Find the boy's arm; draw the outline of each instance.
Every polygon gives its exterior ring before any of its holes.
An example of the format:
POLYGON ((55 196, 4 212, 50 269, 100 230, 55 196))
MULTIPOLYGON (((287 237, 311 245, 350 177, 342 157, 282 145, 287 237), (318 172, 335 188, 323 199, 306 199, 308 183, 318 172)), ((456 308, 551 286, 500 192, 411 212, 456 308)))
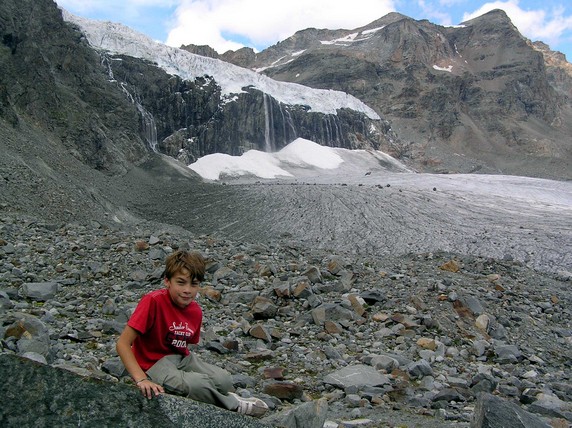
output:
POLYGON ((152 398, 153 394, 158 395, 164 392, 163 387, 147 379, 147 375, 140 367, 134 355, 131 347, 133 342, 137 337, 139 333, 127 324, 116 343, 116 349, 125 367, 136 383, 136 385, 147 398, 152 398))

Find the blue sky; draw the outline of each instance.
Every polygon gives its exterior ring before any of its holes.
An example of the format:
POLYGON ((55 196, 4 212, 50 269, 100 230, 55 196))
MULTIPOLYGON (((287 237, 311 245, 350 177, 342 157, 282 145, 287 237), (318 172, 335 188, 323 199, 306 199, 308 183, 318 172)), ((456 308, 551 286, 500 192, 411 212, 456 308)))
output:
POLYGON ((504 10, 522 34, 533 41, 540 40, 546 43, 553 49, 565 53, 568 61, 572 61, 572 2, 568 0, 503 0, 491 1, 469 0, 134 0, 56 0, 57 4, 72 13, 87 18, 120 22, 157 40, 172 46, 187 44, 209 45, 221 53, 230 49, 235 50, 243 46, 250 46, 259 51, 290 36, 299 30, 311 27, 335 29, 343 28, 352 29, 369 23, 394 10, 415 19, 426 19, 439 25, 455 25, 496 8, 504 10))

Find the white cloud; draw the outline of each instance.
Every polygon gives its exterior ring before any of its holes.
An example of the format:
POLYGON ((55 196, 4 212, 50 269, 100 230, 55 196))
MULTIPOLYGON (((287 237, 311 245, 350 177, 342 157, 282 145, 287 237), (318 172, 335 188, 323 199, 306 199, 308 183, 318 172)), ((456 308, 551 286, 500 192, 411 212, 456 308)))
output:
MULTIPOLYGON (((418 0, 417 3, 424 16, 423 17, 441 25, 448 26, 452 25, 452 19, 450 14, 441 11, 437 8, 432 3, 428 4, 425 0, 418 0)), ((443 7, 443 2, 448 3, 453 3, 459 0, 441 0, 440 3, 443 7)), ((450 6, 450 4, 445 4, 445 6, 450 6)))
POLYGON ((265 46, 288 38, 298 30, 311 27, 318 28, 353 28, 367 24, 395 10, 394 0, 354 0, 350 3, 346 0, 289 0, 281 1, 259 0, 181 0, 176 12, 175 24, 168 36, 167 45, 178 46, 185 44, 208 44, 220 53, 230 49, 235 50, 242 46, 237 40, 243 40, 244 44, 265 46))
POLYGON ((540 8, 535 10, 523 10, 519 4, 519 0, 506 0, 486 3, 473 12, 464 14, 463 21, 469 20, 477 17, 494 9, 501 9, 505 11, 513 23, 523 35, 533 40, 541 40, 551 45, 558 44, 564 32, 572 30, 572 16, 564 16, 564 8, 556 8, 549 12, 540 8))

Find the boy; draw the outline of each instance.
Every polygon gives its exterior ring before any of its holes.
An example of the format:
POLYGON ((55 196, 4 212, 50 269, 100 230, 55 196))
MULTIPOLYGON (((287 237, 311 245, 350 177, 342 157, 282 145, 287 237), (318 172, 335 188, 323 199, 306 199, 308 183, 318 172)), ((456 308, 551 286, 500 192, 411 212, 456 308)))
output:
POLYGON ((202 319, 202 309, 195 300, 205 273, 205 263, 201 254, 178 251, 166 257, 164 277, 165 288, 148 293, 142 298, 117 341, 116 349, 127 370, 144 396, 150 398, 165 392, 187 396, 195 400, 211 404, 252 416, 262 416, 269 408, 262 400, 255 398, 243 398, 231 392, 233 387, 230 375, 226 370, 206 363, 189 351, 188 346, 199 342, 202 319))

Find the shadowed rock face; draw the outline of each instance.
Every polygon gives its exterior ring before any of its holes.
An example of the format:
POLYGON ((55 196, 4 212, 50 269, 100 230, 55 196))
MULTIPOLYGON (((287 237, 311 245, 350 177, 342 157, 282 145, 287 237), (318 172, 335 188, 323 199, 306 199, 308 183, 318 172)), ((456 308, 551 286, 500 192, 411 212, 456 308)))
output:
POLYGON ((187 164, 194 162, 200 157, 213 153, 224 153, 232 155, 240 155, 251 149, 270 152, 279 150, 297 138, 305 138, 323 145, 355 149, 360 148, 380 149, 381 145, 397 139, 389 124, 382 120, 372 120, 359 113, 349 109, 339 110, 336 115, 313 112, 305 105, 286 105, 259 90, 246 88, 244 92, 236 95, 233 102, 225 103, 221 101, 221 91, 215 80, 206 76, 189 81, 170 75, 153 65, 135 58, 121 56, 121 62, 105 57, 110 73, 119 80, 122 88, 135 95, 141 108, 152 117, 156 149, 187 164))
POLYGON ((47 366, 24 358, 3 354, 0 358, 0 377, 3 384, 3 401, 0 422, 3 426, 93 426, 101 427, 134 426, 146 428, 165 427, 183 427, 192 428, 232 426, 233 427, 256 428, 268 426, 253 419, 184 398, 170 395, 165 395, 149 401, 141 395, 138 389, 124 384, 102 381, 92 378, 84 378, 68 371, 47 366))
POLYGON ((135 106, 118 91, 109 90, 107 78, 100 65, 101 59, 89 46, 81 34, 63 22, 60 11, 52 1, 4 1, 0 5, 0 117, 12 126, 12 133, 18 133, 29 125, 40 129, 45 139, 53 136, 75 157, 92 168, 113 173, 123 173, 128 163, 136 163, 146 158, 147 150, 139 131, 139 115, 135 106))

